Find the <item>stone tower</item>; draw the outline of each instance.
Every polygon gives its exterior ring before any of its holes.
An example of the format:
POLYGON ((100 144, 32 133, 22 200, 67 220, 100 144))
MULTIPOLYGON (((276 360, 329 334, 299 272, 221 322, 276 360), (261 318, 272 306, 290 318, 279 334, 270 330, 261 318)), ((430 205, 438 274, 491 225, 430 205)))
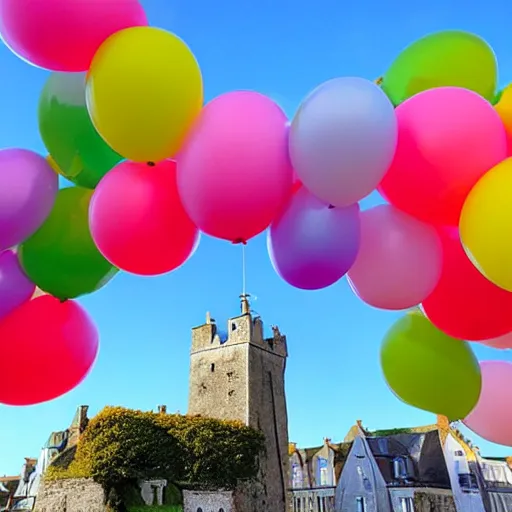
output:
POLYGON ((250 488, 245 489, 246 498, 241 500, 241 505, 236 509, 242 512, 285 512, 287 508, 288 464, 288 427, 285 391, 285 373, 287 354, 286 336, 281 335, 277 327, 273 327, 273 338, 265 338, 261 317, 251 315, 247 296, 241 296, 242 315, 228 320, 228 335, 220 336, 214 320, 207 314, 206 323, 192 330, 192 341, 188 414, 230 420, 238 420, 263 432, 266 440, 266 452, 260 461, 259 482, 250 488))

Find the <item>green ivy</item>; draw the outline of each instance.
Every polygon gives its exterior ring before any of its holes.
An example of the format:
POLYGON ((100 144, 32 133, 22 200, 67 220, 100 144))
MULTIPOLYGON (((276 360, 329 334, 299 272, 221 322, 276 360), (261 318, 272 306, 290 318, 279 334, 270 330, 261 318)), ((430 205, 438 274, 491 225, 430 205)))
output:
MULTIPOLYGON (((233 488, 239 480, 255 478, 258 470, 258 459, 264 448, 264 438, 262 433, 241 423, 205 418, 136 411, 119 407, 107 407, 91 420, 81 438, 75 452, 63 453, 48 469, 45 478, 50 479, 79 478, 92 478, 103 486, 106 492, 111 511, 127 511, 126 505, 138 506, 127 493, 137 487, 137 481, 155 478, 164 478, 171 482, 182 482, 208 488, 233 488)), ((166 505, 179 505, 181 501, 180 491, 169 486, 165 496, 166 505)))
POLYGON ((406 434, 411 433, 411 429, 409 428, 396 428, 394 429, 388 429, 378 430, 368 433, 373 437, 383 437, 401 434, 406 434))

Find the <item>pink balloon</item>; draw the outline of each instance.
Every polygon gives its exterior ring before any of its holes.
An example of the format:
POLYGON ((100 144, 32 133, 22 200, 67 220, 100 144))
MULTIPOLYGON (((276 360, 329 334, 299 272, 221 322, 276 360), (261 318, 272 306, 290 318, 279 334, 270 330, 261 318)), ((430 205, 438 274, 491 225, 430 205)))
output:
POLYGON ((410 98, 396 108, 398 123, 398 143, 394 160, 379 187, 380 193, 394 206, 420 220, 440 226, 458 226, 461 209, 467 196, 472 188, 483 175, 507 156, 507 146, 505 128, 498 114, 489 102, 472 91, 455 87, 443 87, 424 91, 410 98))
POLYGON ((0 34, 5 43, 15 54, 32 64, 53 71, 76 72, 87 71, 94 55, 104 40, 116 32, 134 26, 147 26, 147 20, 142 6, 138 0, 0 0, 0 34))
POLYGON ((246 91, 238 91, 221 95, 206 105, 177 158, 178 188, 185 208, 194 223, 206 234, 233 242, 244 242, 265 230, 280 211, 289 197, 292 189, 293 172, 288 155, 286 117, 278 105, 268 98, 258 93, 246 91))
POLYGON ((479 342, 482 344, 493 348, 500 349, 512 349, 512 332, 507 334, 494 338, 487 340, 483 340, 479 342))
POLYGON ((349 282, 357 295, 365 302, 374 307, 392 310, 399 310, 409 308, 419 304, 433 291, 441 275, 442 261, 442 248, 439 236, 433 227, 423 223, 389 205, 380 205, 361 213, 361 245, 357 259, 348 273, 349 282))
POLYGON ((507 446, 512 446, 512 363, 505 361, 485 361, 480 363, 482 378, 482 388, 479 400, 476 406, 464 421, 465 425, 482 438, 495 443, 507 446))

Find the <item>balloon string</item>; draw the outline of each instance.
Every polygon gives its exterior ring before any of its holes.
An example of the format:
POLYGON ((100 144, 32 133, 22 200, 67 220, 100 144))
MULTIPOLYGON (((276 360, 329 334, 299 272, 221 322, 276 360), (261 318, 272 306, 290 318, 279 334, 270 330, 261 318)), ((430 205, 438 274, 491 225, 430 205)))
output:
POLYGON ((246 259, 245 248, 245 244, 241 244, 242 246, 242 297, 246 298, 246 259))

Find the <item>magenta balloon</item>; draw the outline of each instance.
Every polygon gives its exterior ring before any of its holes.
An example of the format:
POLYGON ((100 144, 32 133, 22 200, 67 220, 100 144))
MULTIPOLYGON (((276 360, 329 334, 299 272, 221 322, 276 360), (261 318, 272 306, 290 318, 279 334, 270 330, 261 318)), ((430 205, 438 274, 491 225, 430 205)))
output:
POLYGON ((218 97, 205 106, 176 159, 178 187, 183 204, 190 217, 200 230, 212 236, 234 242, 246 241, 265 230, 283 207, 291 194, 293 173, 288 153, 287 119, 281 108, 270 99, 258 93, 247 91, 235 91, 218 97))
POLYGON ((343 277, 355 261, 359 247, 360 233, 359 207, 357 203, 348 207, 333 208, 317 198, 303 187, 295 193, 282 213, 271 225, 268 232, 267 247, 274 268, 283 280, 295 287, 308 290, 314 290, 328 287, 343 277))
POLYGON ((482 388, 479 400, 476 406, 464 421, 465 425, 482 438, 495 443, 512 447, 512 363, 505 361, 485 361, 480 363, 482 378, 482 388))
POLYGON ((16 252, 12 250, 7 250, 0 253, 0 320, 6 316, 16 308, 26 301, 30 299, 35 290, 35 286, 23 272, 18 260, 16 252))
POLYGON ((374 307, 391 310, 405 309, 418 305, 432 292, 440 279, 442 264, 442 247, 440 239, 435 228, 419 221, 390 205, 380 205, 361 213, 361 246, 355 263, 348 273, 349 283, 357 295, 365 302, 374 307))
POLYGON ((22 242, 36 231, 42 224, 52 209, 58 190, 58 176, 43 157, 31 151, 20 149, 5 149, 0 151, 0 250, 8 249, 22 242))

